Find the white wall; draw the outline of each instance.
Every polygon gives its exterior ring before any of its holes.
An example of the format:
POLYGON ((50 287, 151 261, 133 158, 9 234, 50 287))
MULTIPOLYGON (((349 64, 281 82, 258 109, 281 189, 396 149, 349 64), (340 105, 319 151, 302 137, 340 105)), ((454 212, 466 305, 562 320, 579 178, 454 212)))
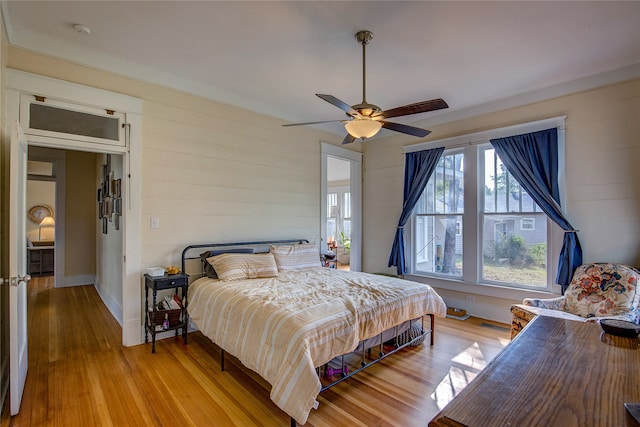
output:
MULTIPOLYGON (((640 169, 637 164, 640 157, 640 78, 520 107, 430 127, 432 133, 427 140, 434 140, 562 115, 566 115, 566 161, 564 170, 566 178, 566 199, 564 208, 572 225, 580 231, 578 235, 583 247, 584 262, 607 261, 640 265, 640 193, 640 169)), ((384 271, 394 273, 396 269, 388 269, 387 264, 397 222, 401 211, 403 186, 403 146, 417 143, 402 136, 393 136, 365 145, 364 200, 364 271, 384 271)), ((507 298, 500 298, 500 288, 485 292, 476 284, 468 284, 466 293, 437 288, 449 305, 466 309, 471 313, 486 318, 510 322, 509 306, 528 294, 511 292, 507 298)), ((426 278, 427 283, 434 281, 426 278)))
MULTIPOLYGON (((123 228, 121 222, 118 231, 113 221, 107 220, 107 234, 103 233, 102 219, 98 219, 97 208, 93 217, 96 246, 95 247, 96 265, 95 286, 102 299, 121 326, 123 322, 123 289, 122 285, 123 263, 122 259, 123 253, 123 228)), ((114 179, 123 179, 122 155, 111 155, 111 169, 114 173, 114 179)), ((106 164, 106 154, 95 155, 95 190, 99 188, 102 181, 100 165, 106 164)), ((97 196, 91 199, 97 205, 97 196)))

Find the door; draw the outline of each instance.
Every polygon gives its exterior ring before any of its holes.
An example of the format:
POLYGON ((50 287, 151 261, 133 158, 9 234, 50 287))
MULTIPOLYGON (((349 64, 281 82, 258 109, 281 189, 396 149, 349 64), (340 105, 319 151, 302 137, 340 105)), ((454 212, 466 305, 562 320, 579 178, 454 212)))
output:
POLYGON ((26 195, 27 140, 17 121, 13 127, 11 136, 10 157, 9 194, 9 272, 10 276, 9 307, 9 333, 10 347, 9 351, 10 365, 10 415, 16 415, 19 410, 27 373, 28 364, 27 331, 27 282, 30 278, 26 273, 26 209, 25 205, 26 195))

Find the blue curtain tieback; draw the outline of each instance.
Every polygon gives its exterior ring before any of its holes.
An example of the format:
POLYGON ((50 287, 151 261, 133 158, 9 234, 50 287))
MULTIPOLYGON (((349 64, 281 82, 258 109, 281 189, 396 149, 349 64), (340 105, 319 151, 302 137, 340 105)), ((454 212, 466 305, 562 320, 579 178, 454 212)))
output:
POLYGON ((397 229, 402 229, 405 227, 403 226, 397 226, 397 229))
POLYGON ((574 229, 570 229, 572 230, 562 230, 566 233, 576 233, 580 231, 581 230, 574 229))

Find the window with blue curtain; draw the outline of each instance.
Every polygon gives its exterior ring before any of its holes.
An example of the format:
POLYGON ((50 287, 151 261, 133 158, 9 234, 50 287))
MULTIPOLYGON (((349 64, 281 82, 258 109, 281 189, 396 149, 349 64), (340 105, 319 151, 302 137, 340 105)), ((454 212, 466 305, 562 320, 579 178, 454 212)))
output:
POLYGON ((411 212, 405 234, 408 263, 404 267, 413 276, 430 276, 437 283, 454 280, 457 286, 497 285, 505 287, 555 292, 554 283, 564 286, 570 282, 575 267, 581 263, 581 248, 576 233, 562 211, 559 194, 563 183, 559 182, 560 154, 564 137, 564 116, 420 144, 410 148, 427 147, 442 144, 445 148, 411 212), (551 231, 557 225, 566 230, 561 259, 550 257, 560 252, 560 242, 551 231))

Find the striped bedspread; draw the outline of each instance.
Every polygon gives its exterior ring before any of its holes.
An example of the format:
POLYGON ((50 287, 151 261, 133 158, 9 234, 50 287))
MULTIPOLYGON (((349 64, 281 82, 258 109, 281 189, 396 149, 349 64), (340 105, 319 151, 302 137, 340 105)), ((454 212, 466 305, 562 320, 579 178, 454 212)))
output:
POLYGON ((282 272, 275 278, 242 280, 227 282, 205 278, 199 279, 190 285, 188 310, 191 318, 201 332, 226 351, 238 358, 245 366, 261 375, 272 387, 270 397, 274 403, 301 424, 305 423, 321 388, 321 384, 315 369, 337 356, 353 351, 359 342, 405 321, 430 313, 442 317, 446 316, 446 307, 440 296, 427 285, 384 276, 325 268, 309 270, 282 272))

